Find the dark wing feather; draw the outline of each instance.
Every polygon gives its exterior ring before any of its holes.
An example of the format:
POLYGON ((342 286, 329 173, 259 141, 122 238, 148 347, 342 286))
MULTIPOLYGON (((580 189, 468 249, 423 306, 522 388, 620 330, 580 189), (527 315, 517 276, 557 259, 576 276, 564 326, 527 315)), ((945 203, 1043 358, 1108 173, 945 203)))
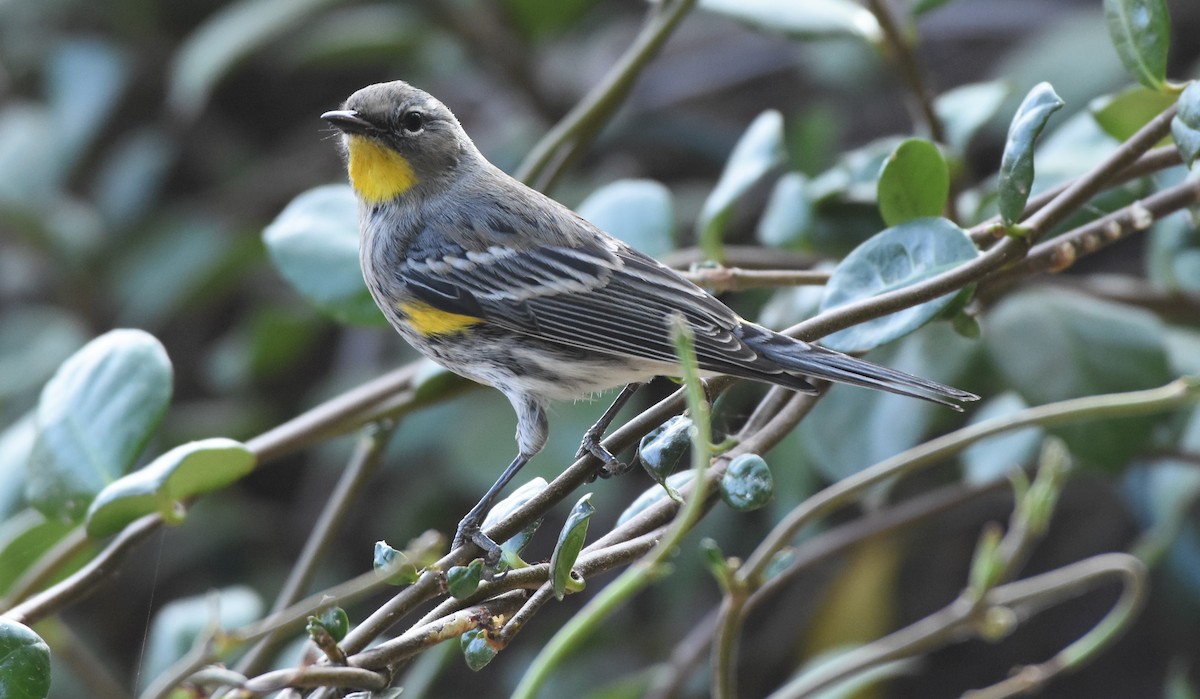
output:
POLYGON ((661 264, 610 238, 600 238, 578 247, 544 246, 524 249, 502 246, 471 252, 457 250, 437 258, 409 259, 399 272, 402 280, 419 299, 439 309, 481 317, 499 326, 549 341, 605 353, 667 363, 676 361, 668 320, 675 314, 682 314, 694 331, 698 360, 703 369, 790 384, 804 382, 787 377, 740 339, 740 319, 725 305, 661 264))

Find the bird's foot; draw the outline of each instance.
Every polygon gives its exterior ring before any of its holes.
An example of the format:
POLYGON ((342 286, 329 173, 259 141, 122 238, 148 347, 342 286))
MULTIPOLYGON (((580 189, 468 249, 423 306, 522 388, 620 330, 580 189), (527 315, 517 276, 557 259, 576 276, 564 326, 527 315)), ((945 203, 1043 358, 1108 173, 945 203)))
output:
POLYGON ((487 568, 493 569, 499 564, 502 554, 500 546, 480 530, 480 517, 473 517, 471 513, 459 523, 457 531, 450 549, 455 550, 466 544, 473 544, 482 550, 484 563, 487 568))
POLYGON ((601 465, 597 468, 592 480, 597 477, 605 479, 625 473, 630 470, 630 465, 621 461, 610 452, 601 442, 603 428, 599 424, 586 431, 576 454, 577 459, 585 455, 591 455, 601 461, 601 465))

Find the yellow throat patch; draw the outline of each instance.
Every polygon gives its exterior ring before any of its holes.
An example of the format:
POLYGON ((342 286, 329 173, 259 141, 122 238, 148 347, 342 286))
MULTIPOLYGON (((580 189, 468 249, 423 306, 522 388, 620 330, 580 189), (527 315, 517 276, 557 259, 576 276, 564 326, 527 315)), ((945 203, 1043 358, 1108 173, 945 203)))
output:
POLYGON ((397 309, 405 315, 408 325, 421 336, 429 336, 449 334, 461 331, 481 321, 481 319, 476 317, 452 313, 439 310, 424 302, 399 303, 397 309))
POLYGON ((360 197, 368 203, 375 204, 386 202, 402 194, 419 182, 410 164, 402 155, 363 136, 351 135, 348 141, 348 167, 351 184, 360 197))

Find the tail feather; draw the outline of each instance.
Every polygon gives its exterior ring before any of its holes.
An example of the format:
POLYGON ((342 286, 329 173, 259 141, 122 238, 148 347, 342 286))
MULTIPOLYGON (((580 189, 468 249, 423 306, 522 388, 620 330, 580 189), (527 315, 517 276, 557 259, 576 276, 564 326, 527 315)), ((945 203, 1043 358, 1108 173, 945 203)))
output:
POLYGON ((764 358, 776 364, 785 372, 899 394, 941 404, 962 412, 961 403, 979 400, 975 394, 901 371, 885 367, 819 346, 795 340, 768 330, 747 324, 742 339, 764 358))

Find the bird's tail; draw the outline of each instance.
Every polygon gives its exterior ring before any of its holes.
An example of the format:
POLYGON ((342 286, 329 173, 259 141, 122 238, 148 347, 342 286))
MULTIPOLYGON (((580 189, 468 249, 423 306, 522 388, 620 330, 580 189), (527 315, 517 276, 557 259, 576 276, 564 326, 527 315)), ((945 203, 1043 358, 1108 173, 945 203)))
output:
POLYGON ((744 324, 742 328, 744 342, 787 373, 869 388, 917 398, 945 405, 957 410, 962 411, 960 403, 979 400, 977 395, 901 371, 881 366, 812 344, 799 341, 752 324, 744 324))

